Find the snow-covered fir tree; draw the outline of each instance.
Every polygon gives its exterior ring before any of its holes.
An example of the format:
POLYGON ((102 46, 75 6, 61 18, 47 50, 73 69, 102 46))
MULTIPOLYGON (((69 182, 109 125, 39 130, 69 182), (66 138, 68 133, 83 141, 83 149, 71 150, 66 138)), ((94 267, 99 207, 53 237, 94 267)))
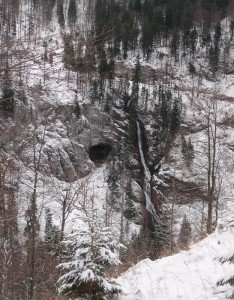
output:
POLYGON ((54 255, 58 255, 59 251, 59 229, 53 224, 52 215, 50 209, 46 209, 45 214, 45 235, 44 239, 47 249, 50 253, 54 255))
POLYGON ((154 235, 155 239, 155 248, 159 255, 162 251, 165 251, 166 253, 169 251, 170 243, 170 219, 168 211, 166 207, 165 206, 162 208, 162 212, 160 222, 157 223, 155 227, 154 235))
POLYGON ((180 248, 185 249, 188 247, 189 243, 191 240, 192 231, 191 226, 189 220, 188 220, 186 215, 184 215, 180 230, 178 238, 178 244, 180 248))
POLYGON ((121 292, 120 286, 116 283, 114 279, 109 279, 107 273, 112 266, 116 266, 121 263, 118 257, 118 250, 123 246, 116 241, 111 228, 107 227, 102 227, 97 217, 92 218, 86 218, 86 222, 81 224, 75 231, 69 235, 65 243, 67 248, 72 249, 73 254, 67 262, 61 263, 58 267, 67 272, 59 278, 59 294, 71 297, 83 297, 89 299, 113 299, 113 294, 117 294, 121 292))
MULTIPOLYGON (((232 268, 232 271, 226 274, 225 278, 220 279, 217 283, 218 286, 224 286, 224 285, 228 286, 227 293, 225 299, 234 299, 234 271, 232 268)), ((230 253, 225 256, 227 257, 223 257, 218 260, 223 264, 227 263, 228 264, 234 264, 234 256, 233 252, 230 253)))

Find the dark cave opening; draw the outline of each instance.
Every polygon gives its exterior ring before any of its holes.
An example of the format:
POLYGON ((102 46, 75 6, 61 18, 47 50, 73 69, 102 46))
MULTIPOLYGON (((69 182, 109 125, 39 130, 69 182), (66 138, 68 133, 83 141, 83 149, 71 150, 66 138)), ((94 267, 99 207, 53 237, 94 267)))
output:
POLYGON ((112 150, 114 148, 109 144, 103 143, 99 143, 101 144, 94 145, 89 148, 89 156, 90 160, 91 160, 95 163, 101 163, 105 162, 108 156, 112 150))

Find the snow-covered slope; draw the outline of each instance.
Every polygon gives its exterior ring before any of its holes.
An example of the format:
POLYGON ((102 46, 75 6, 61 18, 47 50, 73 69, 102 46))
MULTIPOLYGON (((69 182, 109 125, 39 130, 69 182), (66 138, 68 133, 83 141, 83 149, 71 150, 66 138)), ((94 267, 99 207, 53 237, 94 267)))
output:
POLYGON ((225 299, 229 295, 231 290, 229 286, 217 286, 217 282, 229 274, 233 274, 234 266, 228 263, 221 264, 218 259, 227 255, 234 249, 234 227, 227 227, 219 230, 192 247, 189 251, 184 251, 176 255, 167 257, 154 261, 147 259, 141 261, 123 274, 117 280, 123 287, 124 294, 118 299, 125 300, 206 300, 212 300, 225 299))
MULTIPOLYGON (((225 299, 229 290, 228 286, 217 287, 217 282, 233 271, 233 266, 227 263, 221 264, 217 258, 227 256, 234 248, 234 231, 232 227, 234 190, 233 162, 234 136, 233 132, 234 104, 234 74, 223 74, 221 68, 215 79, 209 68, 209 64, 205 50, 199 40, 195 56, 180 57, 180 62, 175 62, 170 56, 170 47, 159 47, 153 52, 149 61, 145 61, 139 44, 135 52, 129 51, 127 60, 116 59, 116 71, 112 89, 106 84, 106 94, 113 92, 113 105, 109 111, 105 111, 105 103, 97 99, 93 103, 90 95, 92 81, 89 77, 98 77, 98 72, 87 74, 66 69, 64 65, 64 33, 59 27, 55 11, 49 28, 39 30, 39 37, 23 43, 20 47, 27 49, 29 58, 24 64, 24 71, 21 76, 25 86, 26 102, 17 99, 12 118, 4 119, 0 124, 2 134, 0 154, 1 162, 8 168, 7 161, 14 161, 11 175, 17 182, 17 202, 19 230, 22 236, 26 226, 25 212, 29 209, 33 186, 36 175, 35 166, 41 148, 42 156, 36 183, 38 218, 40 229, 39 236, 43 238, 44 234, 46 209, 50 209, 54 224, 66 234, 76 229, 77 225, 89 209, 93 209, 105 226, 112 226, 117 238, 127 243, 131 240, 133 234, 139 233, 141 225, 147 217, 141 214, 144 201, 140 185, 141 180, 140 161, 137 157, 137 147, 131 158, 133 167, 131 184, 133 189, 135 214, 141 222, 125 218, 123 213, 124 199, 123 192, 131 170, 127 170, 120 180, 121 188, 117 195, 118 201, 114 202, 108 186, 108 164, 96 165, 90 160, 89 153, 91 146, 110 142, 114 148, 127 131, 128 123, 128 114, 124 110, 123 89, 131 93, 133 71, 139 54, 143 75, 142 81, 139 85, 141 94, 138 103, 138 116, 144 128, 149 148, 146 156, 147 164, 153 172, 157 156, 153 143, 154 138, 153 129, 154 110, 159 101, 157 93, 161 85, 172 89, 172 93, 181 97, 181 126, 171 144, 170 150, 161 162, 161 169, 153 174, 154 191, 157 195, 155 203, 162 200, 173 213, 172 235, 176 244, 182 218, 186 214, 192 226, 192 237, 197 239, 204 235, 207 210, 207 112, 211 119, 217 121, 217 192, 220 200, 218 228, 212 235, 195 245, 188 251, 154 261, 146 258, 117 278, 124 291, 119 300, 200 300, 207 299, 212 300, 225 299), (181 136, 193 144, 195 156, 190 167, 186 167, 182 152, 181 136), (185 186, 172 195, 168 191, 172 185, 172 178, 185 186), (196 73, 192 75, 187 68, 191 61, 196 68, 196 73), (42 59, 46 46, 50 60, 42 59), (80 116, 76 114, 77 103, 80 108, 80 116), (210 110, 212 102, 218 105, 210 110), (187 185, 193 185, 190 193, 187 185), (122 76, 125 72, 131 75, 122 76)), ((89 1, 77 0, 79 7, 79 26, 85 37, 85 16, 89 1)), ((230 38, 230 18, 222 21, 222 31, 230 38)), ((230 66, 234 56, 234 41, 230 45, 230 66)), ((220 63, 225 59, 221 48, 220 63)), ((28 27, 28 21, 24 21, 22 27, 28 27)), ((13 71, 12 80, 17 75, 13 71)))

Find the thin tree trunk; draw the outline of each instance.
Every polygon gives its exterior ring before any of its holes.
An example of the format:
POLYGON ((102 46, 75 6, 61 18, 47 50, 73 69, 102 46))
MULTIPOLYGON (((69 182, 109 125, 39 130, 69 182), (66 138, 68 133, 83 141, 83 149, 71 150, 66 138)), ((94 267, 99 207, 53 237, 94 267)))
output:
MULTIPOLYGON (((32 224, 31 225, 31 232, 29 244, 30 249, 29 250, 30 253, 29 258, 29 274, 30 278, 29 287, 29 298, 30 300, 34 298, 35 280, 35 268, 36 252, 36 248, 37 226, 37 193, 38 177, 41 164, 42 150, 45 138, 46 124, 45 125, 41 143, 38 154, 38 161, 36 158, 36 142, 34 145, 34 180, 33 191, 31 201, 30 214, 32 224)), ((34 138, 35 140, 35 135, 34 138)))

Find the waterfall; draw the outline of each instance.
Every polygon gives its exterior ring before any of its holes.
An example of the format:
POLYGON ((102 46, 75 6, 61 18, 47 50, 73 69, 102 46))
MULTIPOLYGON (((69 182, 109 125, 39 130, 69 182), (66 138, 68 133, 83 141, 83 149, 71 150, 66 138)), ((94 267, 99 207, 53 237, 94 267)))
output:
POLYGON ((151 200, 151 183, 150 185, 151 176, 150 172, 146 164, 142 144, 142 135, 140 126, 139 122, 137 122, 137 126, 138 144, 141 161, 144 171, 144 189, 143 187, 145 198, 146 204, 146 208, 149 213, 150 213, 152 220, 153 225, 155 225, 159 223, 160 221, 159 217, 156 212, 153 204, 151 200))

